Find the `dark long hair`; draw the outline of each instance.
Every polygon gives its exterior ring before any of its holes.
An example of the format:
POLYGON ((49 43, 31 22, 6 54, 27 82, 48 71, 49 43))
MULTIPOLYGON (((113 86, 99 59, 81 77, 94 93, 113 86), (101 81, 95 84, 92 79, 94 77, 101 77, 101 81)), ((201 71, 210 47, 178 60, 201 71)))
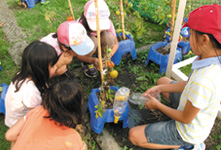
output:
POLYGON ((15 84, 16 90, 15 92, 19 91, 20 88, 24 82, 26 78, 30 77, 30 81, 31 79, 42 95, 49 81, 49 65, 54 65, 57 61, 58 57, 56 52, 54 48, 51 46, 43 42, 37 41, 33 41, 35 42, 30 43, 25 49, 22 55, 22 62, 21 67, 17 73, 16 73, 12 79, 13 84, 15 84))
POLYGON ((49 118, 52 120, 56 121, 57 124, 58 122, 60 126, 64 125, 71 128, 75 128, 77 124, 81 124, 83 121, 82 104, 83 106, 83 90, 80 84, 75 81, 72 79, 65 79, 51 85, 47 90, 43 96, 42 104, 44 108, 48 110, 49 114, 49 116, 45 116, 45 118, 49 118))
POLYGON ((87 35, 91 35, 89 34, 93 31, 89 28, 89 26, 86 19, 84 15, 84 12, 83 12, 80 19, 79 18, 79 23, 80 21, 86 30, 87 31, 87 35))

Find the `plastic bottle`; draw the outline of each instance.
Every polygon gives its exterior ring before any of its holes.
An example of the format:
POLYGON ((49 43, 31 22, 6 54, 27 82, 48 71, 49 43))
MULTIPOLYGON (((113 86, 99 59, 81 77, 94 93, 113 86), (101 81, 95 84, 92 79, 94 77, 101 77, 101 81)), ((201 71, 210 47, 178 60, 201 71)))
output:
MULTIPOLYGON (((129 102, 130 102, 137 105, 145 105, 146 103, 149 99, 150 98, 142 96, 142 93, 132 93, 129 98, 129 102)), ((159 102, 161 99, 160 94, 156 93, 150 93, 150 95, 151 95, 157 99, 159 102)))
POLYGON ((114 123, 118 123, 118 121, 121 116, 121 114, 123 114, 125 110, 127 103, 130 92, 131 91, 127 88, 125 87, 120 88, 118 91, 117 91, 115 95, 113 107, 114 115, 114 123))

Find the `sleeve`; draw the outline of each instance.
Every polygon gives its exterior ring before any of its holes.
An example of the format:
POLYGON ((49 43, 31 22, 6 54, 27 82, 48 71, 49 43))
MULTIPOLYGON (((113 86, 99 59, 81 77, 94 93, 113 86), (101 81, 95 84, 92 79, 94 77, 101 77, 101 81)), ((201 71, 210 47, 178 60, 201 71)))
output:
POLYGON ((115 38, 116 34, 114 26, 111 20, 110 21, 110 29, 108 31, 114 35, 115 38))
POLYGON ((26 107, 30 108, 34 108, 41 105, 42 99, 39 91, 32 81, 29 81, 26 83, 27 87, 25 87, 25 91, 26 90, 24 95, 23 96, 23 102, 26 107))
POLYGON ((189 88, 188 96, 188 100, 191 101, 191 102, 193 106, 198 108, 201 109, 205 108, 210 102, 214 95, 213 93, 215 92, 214 86, 211 81, 210 83, 208 80, 202 80, 202 78, 198 79, 191 81, 191 84, 189 88))

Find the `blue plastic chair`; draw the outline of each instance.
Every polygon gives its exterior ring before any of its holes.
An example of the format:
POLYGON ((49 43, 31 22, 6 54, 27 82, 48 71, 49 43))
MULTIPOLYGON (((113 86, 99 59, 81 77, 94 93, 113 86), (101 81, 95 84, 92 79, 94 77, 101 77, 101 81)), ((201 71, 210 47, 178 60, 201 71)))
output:
POLYGON ((44 2, 46 0, 21 0, 21 3, 26 2, 27 6, 27 7, 31 9, 31 8, 35 7, 35 3, 39 1, 44 2))
POLYGON ((0 85, 3 89, 2 90, 0 100, 0 113, 4 113, 5 115, 5 97, 8 89, 8 85, 5 83, 4 83, 0 85))
MULTIPOLYGON (((113 61, 115 65, 119 65, 122 57, 123 55, 124 54, 130 52, 131 56, 132 54, 132 59, 135 60, 137 58, 135 46, 135 43, 130 33, 129 35, 125 34, 125 36, 129 38, 129 39, 122 41, 119 42, 119 47, 115 54, 112 56, 111 60, 113 61)), ((123 35, 122 31, 120 35, 122 36, 123 35)), ((117 37, 119 37, 119 34, 117 34, 117 37)))

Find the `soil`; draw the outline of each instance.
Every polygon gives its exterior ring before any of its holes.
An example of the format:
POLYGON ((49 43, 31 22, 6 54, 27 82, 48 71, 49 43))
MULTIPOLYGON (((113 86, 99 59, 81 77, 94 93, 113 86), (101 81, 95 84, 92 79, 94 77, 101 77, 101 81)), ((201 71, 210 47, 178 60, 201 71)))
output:
POLYGON ((189 37, 184 37, 183 36, 182 41, 186 42, 189 41, 189 37))
POLYGON ((157 52, 163 55, 166 55, 170 53, 170 46, 165 49, 166 46, 163 46, 155 50, 157 51, 157 52))
MULTIPOLYGON (((113 109, 113 98, 112 99, 110 98, 106 99, 105 97, 106 101, 105 99, 106 103, 104 105, 105 109, 113 109)), ((117 91, 111 90, 111 97, 114 97, 114 96, 116 92, 117 91)), ((97 97, 100 97, 100 94, 102 93, 98 92, 96 93, 97 97)))

